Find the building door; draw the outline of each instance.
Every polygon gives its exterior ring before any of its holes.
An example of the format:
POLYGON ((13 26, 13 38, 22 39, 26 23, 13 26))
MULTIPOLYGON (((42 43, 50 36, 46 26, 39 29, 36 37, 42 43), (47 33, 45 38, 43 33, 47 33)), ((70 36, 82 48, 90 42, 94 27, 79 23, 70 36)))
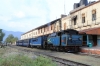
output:
POLYGON ((83 46, 87 46, 87 35, 83 35, 83 46))
POLYGON ((93 36, 93 46, 97 46, 97 35, 93 35, 92 38, 93 36))

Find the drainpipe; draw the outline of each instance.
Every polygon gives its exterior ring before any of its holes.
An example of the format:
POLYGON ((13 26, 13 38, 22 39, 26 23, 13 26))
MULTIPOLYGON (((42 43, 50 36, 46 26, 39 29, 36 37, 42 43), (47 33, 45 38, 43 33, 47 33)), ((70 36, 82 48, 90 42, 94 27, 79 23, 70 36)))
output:
POLYGON ((89 42, 89 35, 87 35, 87 44, 90 48, 94 45, 93 44, 89 42))

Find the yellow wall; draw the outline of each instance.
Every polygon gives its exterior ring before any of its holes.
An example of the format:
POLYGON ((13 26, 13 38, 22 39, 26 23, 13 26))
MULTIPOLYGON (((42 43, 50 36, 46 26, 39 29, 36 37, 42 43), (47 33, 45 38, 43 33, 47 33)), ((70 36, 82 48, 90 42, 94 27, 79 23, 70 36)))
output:
MULTIPOLYGON (((77 30, 82 30, 90 28, 99 27, 100 25, 99 26, 100 20, 100 7, 97 6, 100 6, 100 2, 98 3, 97 3, 88 7, 78 11, 70 15, 72 16, 72 17, 76 15, 78 16, 77 19, 77 25, 71 25, 75 27, 73 28, 77 30), (92 10, 93 10, 96 9, 96 20, 94 21, 92 21, 92 10), (86 17, 85 22, 83 25, 82 20, 82 14, 85 13, 85 19, 86 17)), ((71 23, 73 23, 72 21, 71 23)))

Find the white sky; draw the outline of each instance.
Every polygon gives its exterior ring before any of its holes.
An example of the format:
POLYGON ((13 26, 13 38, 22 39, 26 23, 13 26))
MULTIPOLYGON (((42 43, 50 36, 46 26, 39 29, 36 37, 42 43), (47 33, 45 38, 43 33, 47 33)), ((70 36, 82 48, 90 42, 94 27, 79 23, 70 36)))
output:
MULTIPOLYGON (((65 4, 66 9, 65 12, 66 10, 66 15, 69 14, 69 10, 70 12, 73 8, 73 4, 76 3, 80 2, 80 0, 0 0, 0 28, 10 31, 17 31, 26 32, 39 26, 54 20, 55 19, 60 17, 62 13, 63 15, 64 13, 64 2, 65 4)), ((93 1, 98 1, 96 0, 90 0, 93 1)))

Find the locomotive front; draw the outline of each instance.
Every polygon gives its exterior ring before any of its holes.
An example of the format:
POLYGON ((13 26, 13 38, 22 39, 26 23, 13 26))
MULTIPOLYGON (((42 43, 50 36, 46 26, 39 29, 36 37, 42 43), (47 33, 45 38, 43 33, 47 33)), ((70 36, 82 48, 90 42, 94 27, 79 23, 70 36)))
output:
POLYGON ((82 46, 82 35, 80 35, 79 36, 78 31, 71 29, 64 31, 64 34, 62 34, 61 39, 61 44, 64 49, 64 50, 69 51, 76 51, 74 52, 79 51, 79 47, 82 46))

